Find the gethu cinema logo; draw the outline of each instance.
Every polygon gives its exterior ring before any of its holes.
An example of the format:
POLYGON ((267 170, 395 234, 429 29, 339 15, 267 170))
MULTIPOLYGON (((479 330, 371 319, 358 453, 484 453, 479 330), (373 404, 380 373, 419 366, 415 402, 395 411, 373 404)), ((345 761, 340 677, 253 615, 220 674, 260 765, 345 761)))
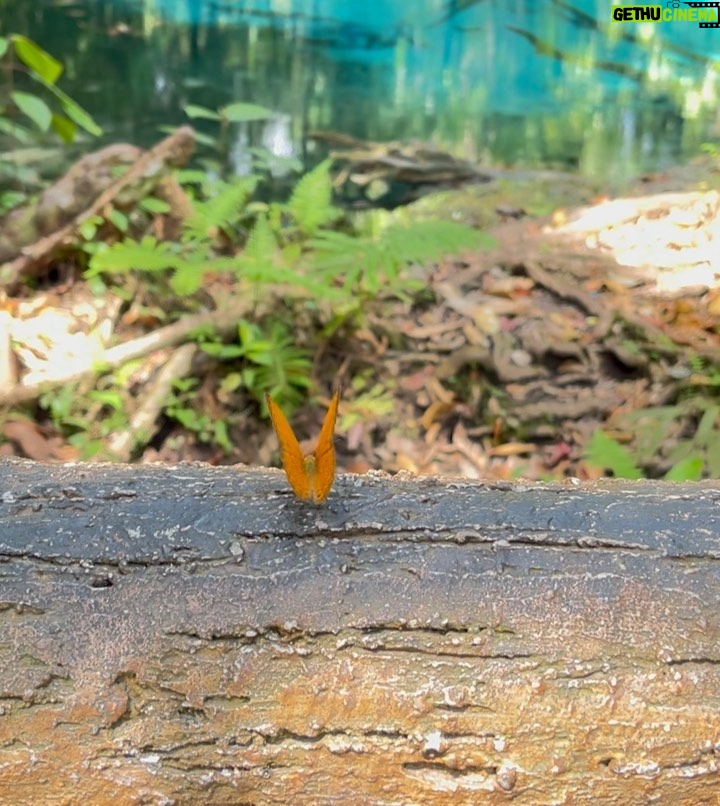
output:
POLYGON ((612 21, 643 22, 698 22, 700 27, 720 27, 720 0, 713 2, 679 2, 679 0, 668 0, 665 7, 658 5, 639 5, 614 6, 612 10, 612 21))

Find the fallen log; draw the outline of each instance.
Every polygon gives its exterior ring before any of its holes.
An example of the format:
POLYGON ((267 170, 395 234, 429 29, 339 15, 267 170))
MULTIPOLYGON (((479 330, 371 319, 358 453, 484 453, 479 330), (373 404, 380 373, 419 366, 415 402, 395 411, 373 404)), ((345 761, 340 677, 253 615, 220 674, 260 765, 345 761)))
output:
POLYGON ((93 216, 102 214, 114 204, 130 210, 154 191, 175 208, 174 214, 182 218, 188 214, 186 196, 171 175, 172 169, 183 166, 191 156, 195 143, 195 134, 191 127, 182 126, 146 152, 128 144, 115 144, 83 157, 62 177, 26 206, 16 209, 0 220, 0 284, 5 291, 14 294, 19 285, 35 274, 44 261, 48 260, 69 238, 75 237, 82 224, 93 216), (115 177, 114 172, 119 167, 127 168, 120 177, 115 177))
POLYGON ((200 466, 43 465, 3 459, 0 469, 0 802, 123 804, 449 804, 664 803, 687 806, 715 802, 720 781, 720 482, 687 484, 639 483, 532 485, 342 476, 322 509, 295 501, 280 473, 200 466))

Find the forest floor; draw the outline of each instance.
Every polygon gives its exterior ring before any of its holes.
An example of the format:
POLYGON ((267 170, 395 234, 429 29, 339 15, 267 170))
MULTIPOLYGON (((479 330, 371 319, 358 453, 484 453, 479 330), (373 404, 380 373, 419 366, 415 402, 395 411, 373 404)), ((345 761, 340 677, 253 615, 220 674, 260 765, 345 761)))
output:
MULTIPOLYGON (((431 195, 411 205, 413 217, 445 216, 475 225, 492 234, 495 246, 408 269, 427 291, 412 300, 383 299, 368 307, 361 329, 338 331, 315 357, 314 372, 324 405, 334 384, 344 388, 335 432, 339 469, 358 473, 374 469, 477 478, 594 478, 610 472, 659 477, 675 467, 678 477, 720 476, 720 168, 709 157, 613 190, 612 200, 578 177, 550 172, 509 172, 499 181, 431 195)), ((224 387, 229 367, 198 351, 191 337, 198 325, 214 323, 214 316, 190 311, 173 324, 153 320, 124 299, 105 300, 102 321, 89 284, 78 275, 55 273, 32 293, 5 298, 0 331, 1 404, 5 409, 0 453, 44 460, 83 460, 90 441, 100 446, 98 456, 140 461, 270 464, 278 459, 275 438, 256 401, 224 387), (115 344, 104 353, 128 391, 121 403, 88 367, 89 335, 102 332, 115 344), (196 417, 192 422, 169 418, 166 403, 174 380, 198 378, 192 397, 196 417), (232 450, 221 450, 212 440, 212 423, 225 422, 232 450), (84 396, 90 401, 78 415, 69 400, 84 396)), ((299 436, 317 435, 324 410, 308 404, 291 417, 299 436)), ((222 279, 202 290, 212 308, 233 293, 222 279)), ((135 288, 147 313, 149 290, 135 288)))

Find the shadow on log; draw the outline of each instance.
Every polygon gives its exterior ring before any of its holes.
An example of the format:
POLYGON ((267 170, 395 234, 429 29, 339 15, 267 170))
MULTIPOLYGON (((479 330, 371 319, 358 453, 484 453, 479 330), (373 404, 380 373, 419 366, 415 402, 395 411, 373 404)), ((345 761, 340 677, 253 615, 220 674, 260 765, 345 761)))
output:
POLYGON ((582 487, 390 480, 378 477, 340 477, 326 507, 318 509, 295 501, 279 473, 198 466, 49 466, 7 459, 0 464, 0 802, 118 804, 578 804, 714 804, 720 780, 720 484, 605 483, 582 487))

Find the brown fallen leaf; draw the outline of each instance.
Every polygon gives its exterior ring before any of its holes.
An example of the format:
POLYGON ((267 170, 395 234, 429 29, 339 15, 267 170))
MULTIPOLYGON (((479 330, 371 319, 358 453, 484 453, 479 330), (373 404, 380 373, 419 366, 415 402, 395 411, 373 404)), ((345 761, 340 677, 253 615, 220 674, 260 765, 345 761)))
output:
POLYGON ((47 438, 41 428, 35 423, 25 420, 9 420, 2 425, 1 430, 5 437, 15 443, 26 457, 38 461, 45 461, 57 459, 70 460, 78 457, 79 452, 71 446, 65 445, 56 437, 47 438))

